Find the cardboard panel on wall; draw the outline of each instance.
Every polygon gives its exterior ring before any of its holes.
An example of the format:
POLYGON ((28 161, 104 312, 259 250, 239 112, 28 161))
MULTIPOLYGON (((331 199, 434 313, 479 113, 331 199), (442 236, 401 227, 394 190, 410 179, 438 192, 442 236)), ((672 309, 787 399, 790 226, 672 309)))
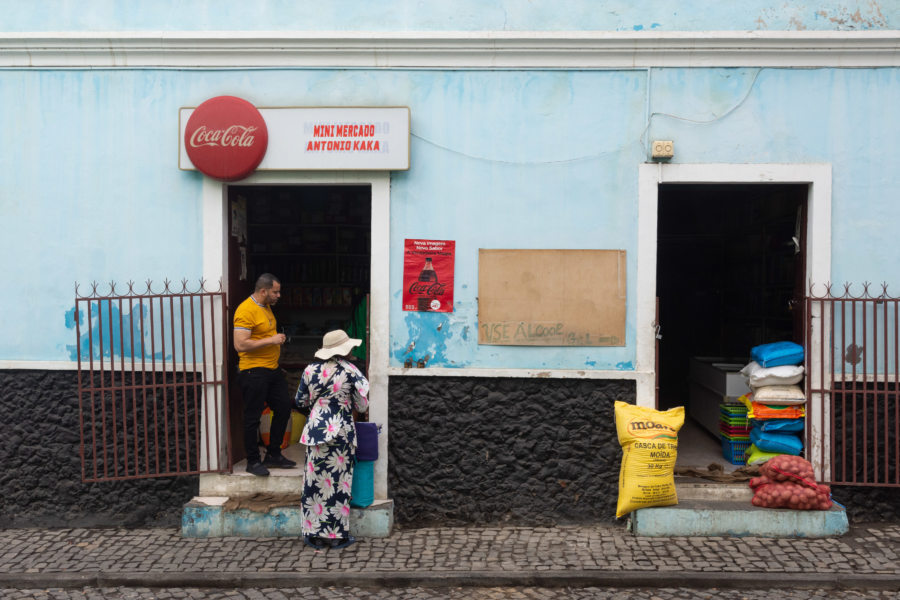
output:
POLYGON ((590 346, 624 346, 626 315, 626 252, 621 250, 539 250, 479 249, 479 289, 478 294, 479 344, 500 345, 590 346))

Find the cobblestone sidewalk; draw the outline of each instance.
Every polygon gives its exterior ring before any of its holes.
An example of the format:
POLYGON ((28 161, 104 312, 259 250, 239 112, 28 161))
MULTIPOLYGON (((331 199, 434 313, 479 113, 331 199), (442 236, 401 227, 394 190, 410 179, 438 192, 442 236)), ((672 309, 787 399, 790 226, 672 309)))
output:
POLYGON ((111 585, 157 581, 214 586, 222 582, 260 587, 271 581, 318 582, 327 586, 340 574, 347 583, 386 582, 391 576, 412 584, 443 582, 447 585, 465 585, 465 579, 481 578, 495 585, 542 585, 578 581, 588 585, 599 577, 670 584, 680 578, 714 576, 721 580, 789 580, 835 581, 834 576, 862 578, 900 589, 900 525, 888 524, 854 528, 841 538, 805 539, 729 538, 637 538, 621 527, 599 526, 436 528, 398 530, 388 539, 366 539, 344 550, 313 551, 294 538, 266 539, 222 538, 185 540, 176 529, 68 529, 52 530, 30 529, 0 530, 0 587, 23 587, 23 580, 48 581, 91 581, 100 574, 111 585))

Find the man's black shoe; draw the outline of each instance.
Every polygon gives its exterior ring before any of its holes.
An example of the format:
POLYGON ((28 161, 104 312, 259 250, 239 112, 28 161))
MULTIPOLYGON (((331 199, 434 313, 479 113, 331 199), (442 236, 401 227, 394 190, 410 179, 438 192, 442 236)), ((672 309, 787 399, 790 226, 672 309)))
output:
POLYGON ((296 467, 297 463, 287 458, 280 454, 277 455, 267 454, 262 464, 271 468, 280 468, 287 469, 296 467))
POLYGON ((257 460, 258 461, 248 462, 246 469, 247 472, 257 476, 269 476, 269 471, 263 463, 257 460))

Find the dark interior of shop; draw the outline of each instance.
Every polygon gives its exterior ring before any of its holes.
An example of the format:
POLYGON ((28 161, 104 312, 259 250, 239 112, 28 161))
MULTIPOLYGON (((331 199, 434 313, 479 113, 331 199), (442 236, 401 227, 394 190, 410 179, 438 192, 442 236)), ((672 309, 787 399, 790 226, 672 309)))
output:
MULTIPOLYGON (((371 227, 371 189, 367 186, 234 186, 229 188, 229 297, 231 313, 253 290, 254 283, 260 274, 268 272, 280 278, 283 295, 273 310, 280 330, 288 338, 281 352, 280 365, 287 373, 289 389, 295 390, 303 370, 321 344, 324 333, 334 329, 344 329, 350 336, 365 340, 350 358, 363 372, 367 371, 368 302, 370 279, 371 227)), ((240 412, 233 409, 241 402, 231 402, 232 442, 240 444, 240 412)), ((232 372, 237 368, 237 354, 232 350, 232 372)), ((241 392, 232 384, 230 393, 233 400, 241 392)), ((237 456, 243 456, 242 449, 235 448, 237 456)))
POLYGON ((695 461, 697 467, 723 461, 721 442, 714 431, 718 418, 718 400, 706 401, 702 393, 711 391, 693 381, 695 371, 707 367, 735 371, 748 363, 752 346, 786 339, 802 343, 805 257, 805 212, 807 185, 759 184, 697 185, 673 184, 659 186, 658 220, 657 295, 661 338, 658 342, 658 408, 663 410, 678 406, 686 407, 685 427, 679 437, 679 465, 695 461))

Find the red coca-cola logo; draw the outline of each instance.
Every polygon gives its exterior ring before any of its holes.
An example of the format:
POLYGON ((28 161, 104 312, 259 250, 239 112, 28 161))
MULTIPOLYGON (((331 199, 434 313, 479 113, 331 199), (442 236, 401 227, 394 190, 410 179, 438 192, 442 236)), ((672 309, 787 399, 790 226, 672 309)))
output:
POLYGON ((408 290, 410 294, 433 296, 439 296, 444 294, 445 285, 441 283, 414 281, 410 285, 408 290))
POLYGON ((198 148, 204 146, 231 146, 252 147, 255 141, 255 136, 252 134, 258 129, 252 126, 246 127, 238 125, 233 125, 225 129, 209 129, 205 126, 201 126, 194 131, 189 142, 189 147, 194 148, 198 148))
POLYGON ((264 158, 268 141, 267 127, 261 114, 252 104, 243 99, 231 96, 219 96, 205 101, 193 111, 186 125, 184 136, 185 148, 189 158, 197 169, 208 176, 225 181, 242 179, 252 173, 264 158))

